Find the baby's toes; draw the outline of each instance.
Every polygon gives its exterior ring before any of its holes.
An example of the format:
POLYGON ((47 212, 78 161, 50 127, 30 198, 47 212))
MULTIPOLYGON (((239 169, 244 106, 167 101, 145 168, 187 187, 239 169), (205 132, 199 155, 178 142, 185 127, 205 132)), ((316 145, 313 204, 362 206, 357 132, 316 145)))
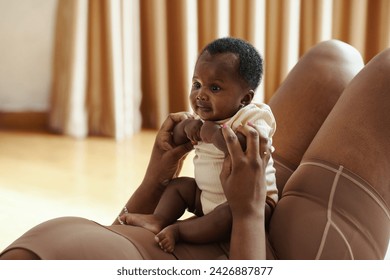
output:
POLYGON ((168 253, 172 253, 174 250, 174 244, 173 244, 168 240, 164 240, 160 246, 164 251, 168 253))
POLYGON ((174 241, 162 232, 162 233, 157 234, 155 238, 161 249, 166 252, 171 253, 173 252, 175 243, 171 241, 174 241))

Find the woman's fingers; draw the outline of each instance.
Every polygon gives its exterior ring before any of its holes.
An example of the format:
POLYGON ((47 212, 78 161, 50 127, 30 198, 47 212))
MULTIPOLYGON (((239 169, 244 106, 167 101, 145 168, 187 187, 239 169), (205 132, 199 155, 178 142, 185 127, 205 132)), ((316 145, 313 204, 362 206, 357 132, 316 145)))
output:
POLYGON ((181 122, 182 121, 186 119, 193 119, 193 117, 190 113, 186 112, 178 112, 176 113, 171 113, 168 118, 169 119, 170 119, 175 123, 181 122))
POLYGON ((175 125, 180 122, 186 119, 193 118, 188 112, 179 112, 177 113, 173 113, 169 114, 168 118, 166 118, 166 119, 161 126, 160 131, 163 132, 172 132, 175 125))
POLYGON ((223 184, 227 177, 228 178, 230 176, 232 169, 232 165, 230 157, 230 155, 227 155, 223 163, 222 168, 220 175, 220 179, 222 183, 223 184))
POLYGON ((228 153, 224 162, 220 178, 223 180, 230 176, 235 167, 243 166, 248 163, 254 166, 260 165, 261 166, 265 166, 271 155, 272 149, 271 142, 268 138, 262 137, 252 123, 248 123, 247 125, 239 127, 235 133, 230 127, 223 126, 222 133, 226 142, 228 153), (246 149, 244 152, 236 134, 239 133, 245 137, 246 145, 246 149))
POLYGON ((256 145, 260 148, 258 148, 258 153, 260 154, 261 158, 269 158, 273 150, 272 144, 269 138, 261 136, 258 132, 258 129, 256 129, 255 125, 251 123, 248 123, 248 126, 252 128, 252 131, 250 132, 254 138, 254 133, 257 133, 258 141, 256 141, 256 145))
POLYGON ((232 164, 234 164, 235 159, 238 158, 243 155, 243 152, 240 144, 238 140, 237 136, 231 128, 227 126, 223 126, 222 129, 222 133, 226 142, 228 152, 231 158, 232 164))
MULTIPOLYGON (((246 145, 246 153, 249 157, 254 156, 260 155, 262 159, 267 156, 269 157, 272 151, 272 148, 270 142, 267 138, 261 136, 256 129, 253 124, 249 123, 244 126, 239 126, 236 133, 240 133, 245 137, 246 145)), ((222 131, 227 145, 228 149, 230 155, 242 155, 243 152, 236 135, 231 128, 227 127, 223 127, 222 131)))
POLYGON ((258 154, 259 156, 260 151, 259 138, 259 134, 255 128, 250 124, 247 125, 238 127, 237 132, 239 132, 246 137, 246 152, 249 158, 257 157, 258 154))
POLYGON ((160 129, 158 133, 158 139, 159 137, 161 143, 160 145, 163 150, 167 151, 173 149, 172 133, 173 129, 177 123, 186 119, 193 118, 193 116, 187 112, 180 112, 176 113, 171 113, 163 123, 160 128, 160 129))

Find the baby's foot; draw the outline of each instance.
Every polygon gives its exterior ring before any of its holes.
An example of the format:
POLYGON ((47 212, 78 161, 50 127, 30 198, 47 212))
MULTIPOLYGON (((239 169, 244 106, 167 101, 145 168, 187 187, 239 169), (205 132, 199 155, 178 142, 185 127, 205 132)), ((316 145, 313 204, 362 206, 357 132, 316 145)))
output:
POLYGON ((130 214, 125 214, 120 217, 120 218, 125 224, 130 225, 142 227, 148 230, 149 230, 155 234, 159 233, 164 227, 165 225, 165 221, 161 218, 155 215, 151 214, 138 214, 128 213, 130 214))
POLYGON ((155 239, 161 248, 163 250, 166 252, 171 253, 174 251, 176 242, 180 241, 179 240, 179 228, 178 224, 174 224, 166 227, 156 235, 155 239))

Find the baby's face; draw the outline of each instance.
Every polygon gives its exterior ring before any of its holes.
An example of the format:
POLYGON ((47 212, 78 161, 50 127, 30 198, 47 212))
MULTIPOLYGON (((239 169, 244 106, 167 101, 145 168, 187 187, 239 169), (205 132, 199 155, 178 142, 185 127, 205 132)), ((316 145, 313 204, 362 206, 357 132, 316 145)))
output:
MULTIPOLYGON (((240 105, 244 103, 243 98, 247 95, 249 88, 240 76, 238 71, 239 59, 234 53, 224 53, 211 55, 206 51, 199 57, 195 67, 194 72, 190 97, 191 106, 195 113, 203 120, 214 121, 223 120, 232 117, 242 106, 240 105)), ((244 102, 247 102, 246 97, 244 102)))

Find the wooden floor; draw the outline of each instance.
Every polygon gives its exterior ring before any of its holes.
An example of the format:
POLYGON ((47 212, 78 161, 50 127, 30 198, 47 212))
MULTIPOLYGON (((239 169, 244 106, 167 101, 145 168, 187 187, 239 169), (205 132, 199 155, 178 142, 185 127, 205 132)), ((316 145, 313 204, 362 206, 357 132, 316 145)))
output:
MULTIPOLYGON (((116 142, 110 139, 93 137, 86 140, 77 140, 72 138, 41 132, 0 131, 0 251, 27 230, 41 222, 61 216, 79 216, 94 220, 103 224, 110 224, 124 204, 141 181, 148 162, 155 135, 155 131, 144 131, 123 142, 116 142)), ((189 156, 184 165, 182 174, 192 176, 192 156, 189 156)), ((390 250, 385 258, 390 259, 390 250)))
MULTIPOLYGON (((27 230, 43 221, 61 216, 79 216, 91 219, 104 224, 110 224, 134 190, 141 182, 148 162, 155 135, 155 131, 145 131, 136 135, 129 140, 119 143, 106 138, 89 138, 85 141, 41 132, 0 131, 0 251, 27 230)), ((191 160, 187 160, 183 168, 183 174, 191 176, 191 160)))

